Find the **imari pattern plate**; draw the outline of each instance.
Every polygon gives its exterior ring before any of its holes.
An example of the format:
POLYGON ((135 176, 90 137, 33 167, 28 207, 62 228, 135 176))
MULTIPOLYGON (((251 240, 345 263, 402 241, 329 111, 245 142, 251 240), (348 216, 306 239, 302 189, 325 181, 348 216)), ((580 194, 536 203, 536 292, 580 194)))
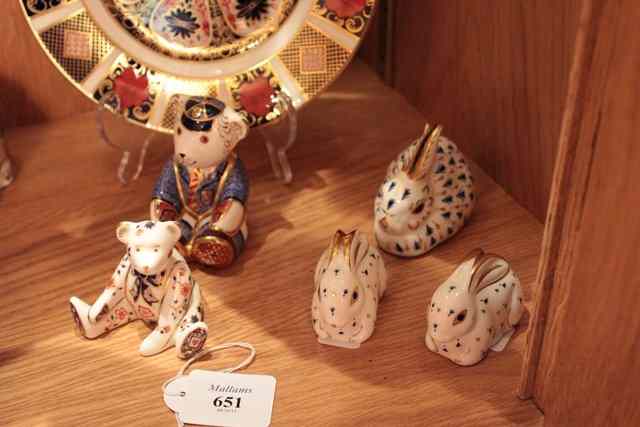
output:
POLYGON ((111 109, 134 123, 163 132, 173 132, 180 95, 216 96, 240 112, 252 126, 258 126, 276 119, 280 113, 273 102, 274 95, 285 91, 297 108, 315 96, 337 77, 352 58, 367 28, 376 0, 19 0, 34 33, 58 68, 81 91, 96 102, 106 102, 111 109))

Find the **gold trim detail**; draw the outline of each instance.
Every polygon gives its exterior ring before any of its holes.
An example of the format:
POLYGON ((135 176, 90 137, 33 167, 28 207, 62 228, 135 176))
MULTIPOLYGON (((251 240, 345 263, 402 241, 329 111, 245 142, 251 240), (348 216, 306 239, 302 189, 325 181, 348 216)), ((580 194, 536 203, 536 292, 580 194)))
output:
POLYGON ((361 36, 365 29, 372 15, 375 5, 375 0, 367 0, 362 10, 349 17, 341 17, 334 11, 326 7, 326 1, 316 0, 312 10, 314 13, 344 29, 350 33, 356 35, 361 36))
POLYGON ((21 4, 22 3, 28 16, 33 17, 50 11, 60 6, 70 3, 74 1, 81 1, 79 0, 22 0, 21 4))
POLYGON ((351 246, 356 233, 355 230, 349 233, 345 233, 341 230, 338 230, 335 234, 332 241, 330 254, 329 263, 342 252, 347 264, 350 265, 351 263, 351 246))
MULTIPOLYGON (((180 172, 178 163, 174 161, 173 166, 176 179, 176 184, 178 191, 182 208, 185 211, 195 219, 195 223, 191 230, 193 230, 191 238, 184 247, 189 257, 192 250, 193 244, 197 237, 196 232, 207 217, 212 215, 213 210, 218 203, 220 197, 225 184, 231 171, 235 166, 237 157, 234 151, 229 156, 225 169, 223 172, 214 197, 212 207, 203 213, 199 214, 192 210, 188 205, 188 200, 185 196, 185 193, 182 185, 180 172)), ((179 218, 182 216, 179 212, 179 218)))
POLYGON ((40 36, 42 41, 49 51, 61 67, 77 82, 82 82, 100 62, 103 58, 109 54, 113 47, 89 17, 87 13, 83 11, 58 24, 43 32, 40 36), (73 39, 77 40, 81 36, 89 38, 90 45, 88 55, 84 52, 85 56, 75 55, 68 55, 76 52, 67 44, 73 39))
POLYGON ((352 56, 352 52, 336 43, 321 32, 310 25, 306 24, 301 31, 294 39, 279 55, 281 61, 298 82, 307 96, 311 97, 317 94, 329 84, 339 73, 352 56), (319 64, 324 66, 323 71, 308 73, 303 71, 303 60, 305 53, 310 49, 317 51, 320 49, 325 49, 325 64, 319 64))

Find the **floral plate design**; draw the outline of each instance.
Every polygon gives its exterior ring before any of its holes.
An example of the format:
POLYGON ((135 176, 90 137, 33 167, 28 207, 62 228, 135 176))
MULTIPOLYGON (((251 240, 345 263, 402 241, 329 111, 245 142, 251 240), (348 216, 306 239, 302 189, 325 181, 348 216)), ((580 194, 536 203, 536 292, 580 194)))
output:
POLYGON ((268 124, 281 114, 273 101, 280 92, 287 93, 296 109, 314 97, 333 81, 348 64, 358 47, 373 13, 376 0, 20 0, 27 19, 35 35, 58 68, 84 94, 135 124, 171 134, 178 114, 176 101, 180 95, 214 96, 233 106, 253 127, 268 124))

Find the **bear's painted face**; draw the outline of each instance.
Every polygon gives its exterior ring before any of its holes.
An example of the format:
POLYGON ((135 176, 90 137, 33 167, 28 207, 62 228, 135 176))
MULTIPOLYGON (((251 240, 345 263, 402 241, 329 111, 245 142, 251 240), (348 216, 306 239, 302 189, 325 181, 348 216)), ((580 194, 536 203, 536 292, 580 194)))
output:
POLYGON ((120 241, 126 245, 131 264, 135 270, 146 275, 151 275, 160 273, 165 267, 175 245, 178 241, 181 235, 181 231, 176 222, 145 221, 143 222, 121 222, 117 229, 117 236, 120 241))
POLYGON ((224 162, 240 140, 246 136, 248 127, 240 115, 231 108, 226 107, 221 113, 211 119, 211 126, 204 126, 205 130, 196 130, 187 128, 183 121, 178 122, 174 135, 175 161, 189 168, 195 167, 203 169, 215 167, 224 162))

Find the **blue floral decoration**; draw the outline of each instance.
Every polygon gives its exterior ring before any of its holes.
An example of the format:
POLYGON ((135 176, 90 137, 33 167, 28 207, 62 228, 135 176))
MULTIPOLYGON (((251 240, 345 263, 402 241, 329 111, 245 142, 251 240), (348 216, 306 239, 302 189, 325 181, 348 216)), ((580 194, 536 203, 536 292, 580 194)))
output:
POLYGON ((179 8, 171 12, 171 15, 166 18, 169 29, 176 37, 189 38, 193 35, 193 33, 201 26, 196 23, 196 17, 194 17, 190 11, 179 8))

